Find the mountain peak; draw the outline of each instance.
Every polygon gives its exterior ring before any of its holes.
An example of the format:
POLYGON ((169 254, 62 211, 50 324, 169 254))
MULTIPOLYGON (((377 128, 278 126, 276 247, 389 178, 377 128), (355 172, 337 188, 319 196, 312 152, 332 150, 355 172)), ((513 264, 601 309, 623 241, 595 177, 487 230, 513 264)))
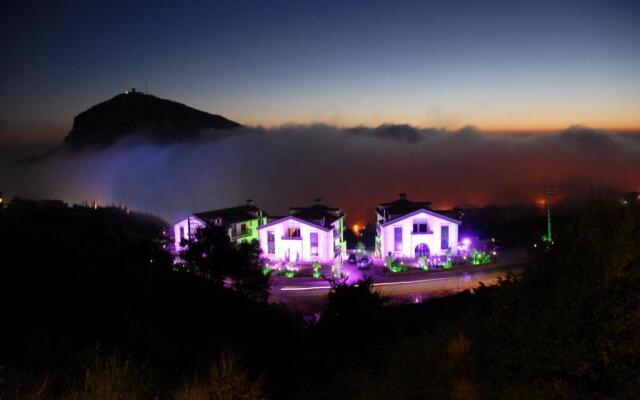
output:
POLYGON ((62 143, 74 150, 80 150, 86 148, 104 148, 114 144, 127 137, 139 136, 150 142, 164 144, 176 142, 193 140, 205 135, 211 135, 215 138, 225 134, 234 129, 243 127, 242 125, 221 116, 198 110, 177 102, 142 93, 132 89, 96 105, 77 115, 74 119, 73 127, 62 143))

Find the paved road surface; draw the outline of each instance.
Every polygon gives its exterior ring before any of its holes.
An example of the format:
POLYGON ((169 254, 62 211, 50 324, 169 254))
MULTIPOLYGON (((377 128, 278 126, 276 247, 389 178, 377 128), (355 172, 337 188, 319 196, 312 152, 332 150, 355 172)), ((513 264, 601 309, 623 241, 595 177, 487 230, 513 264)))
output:
MULTIPOLYGON (((387 273, 384 277, 378 273, 374 274, 374 287, 381 295, 388 296, 391 303, 418 301, 428 297, 445 295, 477 287, 481 282, 486 285, 491 285, 496 283, 500 277, 504 277, 509 272, 518 272, 530 261, 525 250, 512 250, 503 252, 497 262, 487 265, 461 268, 452 270, 433 272, 420 271, 399 273, 387 273)), ((329 286, 327 282, 315 279, 296 278, 292 279, 281 278, 272 280, 270 302, 282 302, 293 308, 308 309, 313 309, 321 306, 329 290, 329 286)))

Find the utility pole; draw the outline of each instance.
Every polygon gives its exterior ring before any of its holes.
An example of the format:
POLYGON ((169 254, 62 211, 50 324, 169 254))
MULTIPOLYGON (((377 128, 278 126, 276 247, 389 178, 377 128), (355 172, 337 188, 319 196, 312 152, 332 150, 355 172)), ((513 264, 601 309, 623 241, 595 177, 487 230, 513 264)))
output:
POLYGON ((547 230, 546 234, 542 238, 542 242, 546 244, 547 249, 553 242, 552 236, 551 213, 551 204, 553 193, 552 186, 547 189, 547 193, 546 202, 547 208, 546 212, 547 216, 547 230))

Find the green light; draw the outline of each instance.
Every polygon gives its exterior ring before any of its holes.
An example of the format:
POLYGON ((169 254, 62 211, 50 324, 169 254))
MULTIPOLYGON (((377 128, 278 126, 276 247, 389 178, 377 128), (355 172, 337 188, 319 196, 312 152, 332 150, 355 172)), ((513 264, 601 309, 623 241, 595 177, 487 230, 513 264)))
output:
POLYGON ((429 266, 427 262, 427 257, 425 256, 420 256, 418 260, 418 264, 419 268, 429 271, 429 266))
POLYGON ((542 242, 545 243, 547 248, 553 243, 552 235, 551 214, 551 201, 553 192, 550 186, 547 191, 547 233, 542 236, 542 242))
POLYGON ((313 263, 313 277, 316 278, 320 278, 321 274, 320 275, 321 264, 317 261, 313 263))
POLYGON ((474 248, 474 249, 471 250, 470 255, 469 261, 471 265, 478 265, 485 264, 491 262, 491 258, 490 254, 483 252, 479 251, 474 248))
POLYGON ((390 256, 389 255, 386 259, 385 264, 391 271, 395 273, 399 272, 403 272, 407 270, 406 266, 405 268, 403 261, 399 264, 395 262, 394 258, 390 256))

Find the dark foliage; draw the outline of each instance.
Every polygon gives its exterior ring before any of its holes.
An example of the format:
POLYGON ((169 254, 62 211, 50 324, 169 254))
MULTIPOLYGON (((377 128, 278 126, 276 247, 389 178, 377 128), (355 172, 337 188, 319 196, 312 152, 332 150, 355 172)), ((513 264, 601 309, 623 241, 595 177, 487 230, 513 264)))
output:
POLYGON ((522 386, 524 392, 528 386, 545 386, 547 390, 565 391, 583 396, 614 397, 638 392, 640 388, 640 298, 638 290, 640 283, 640 209, 636 204, 621 207, 617 199, 597 197, 561 232, 550 252, 541 251, 535 264, 522 278, 507 280, 495 294, 493 314, 486 321, 487 338, 478 352, 493 362, 487 364, 487 377, 508 377, 509 381, 522 386), (501 358, 491 353, 500 351, 501 358))
POLYGON ((210 251, 212 258, 194 258, 189 261, 203 276, 174 272, 161 247, 162 220, 117 209, 70 208, 59 202, 14 202, 10 208, 0 209, 0 233, 4 259, 0 271, 3 339, 0 343, 0 386, 9 387, 27 376, 49 375, 53 386, 70 383, 68 376, 81 376, 80 361, 114 351, 130 355, 132 362, 154 373, 143 381, 161 393, 209 391, 214 387, 198 386, 202 376, 226 377, 223 370, 208 371, 210 364, 229 348, 238 351, 250 375, 235 367, 228 369, 233 381, 248 382, 264 372, 265 388, 273 398, 364 399, 520 399, 637 398, 640 391, 640 246, 640 210, 637 204, 624 205, 606 198, 595 198, 556 233, 554 246, 546 252, 540 248, 530 269, 521 275, 507 277, 502 284, 414 305, 386 306, 368 280, 351 287, 338 281, 332 289, 319 322, 305 328, 295 317, 251 294, 261 292, 249 283, 233 277, 226 263, 255 271, 255 246, 234 247, 217 231, 203 232, 195 249, 210 251), (238 290, 225 289, 225 280, 238 290))
MULTIPOLYGON (((193 275, 173 271, 170 258, 163 249, 164 222, 152 216, 127 212, 118 208, 68 207, 61 202, 49 201, 34 202, 15 199, 9 207, 0 209, 0 241, 4 260, 0 268, 0 302, 3 306, 1 321, 3 337, 0 341, 0 366, 6 366, 5 378, 13 382, 18 376, 51 374, 58 379, 53 381, 63 386, 62 376, 72 375, 80 369, 85 359, 114 352, 131 355, 133 362, 144 363, 156 370, 164 384, 171 386, 181 376, 207 368, 223 349, 251 355, 246 362, 247 368, 257 372, 268 371, 274 380, 287 371, 280 357, 285 351, 263 344, 278 341, 280 337, 298 337, 296 318, 276 307, 257 302, 238 291, 221 288, 212 281, 193 275)), ((251 257, 250 251, 244 251, 244 257, 251 257)))
MULTIPOLYGON (((499 287, 477 289, 474 295, 456 296, 458 303, 439 303, 436 315, 408 306, 390 311, 405 328, 403 335, 383 333, 385 344, 367 354, 367 364, 352 363, 339 369, 324 386, 324 393, 331 392, 333 398, 365 399, 444 398, 464 399, 485 398, 521 399, 637 398, 640 391, 640 309, 640 209, 637 204, 624 206, 616 199, 596 197, 556 235, 555 245, 548 251, 540 249, 531 268, 521 275, 508 277, 499 287)), ((420 306, 435 305, 441 300, 420 306)))
POLYGON ((322 314, 321 323, 332 326, 337 329, 352 333, 358 333, 365 334, 380 322, 384 300, 378 293, 373 291, 373 282, 371 278, 360 281, 352 285, 340 280, 333 281, 324 310, 322 314))
POLYGON ((262 273, 262 268, 259 262, 260 256, 260 250, 258 242, 237 244, 232 243, 224 228, 216 226, 208 226, 196 231, 194 240, 183 243, 186 247, 180 255, 186 269, 205 278, 218 288, 222 288, 226 284, 241 293, 252 299, 265 302, 268 298, 269 292, 269 278, 262 273))

